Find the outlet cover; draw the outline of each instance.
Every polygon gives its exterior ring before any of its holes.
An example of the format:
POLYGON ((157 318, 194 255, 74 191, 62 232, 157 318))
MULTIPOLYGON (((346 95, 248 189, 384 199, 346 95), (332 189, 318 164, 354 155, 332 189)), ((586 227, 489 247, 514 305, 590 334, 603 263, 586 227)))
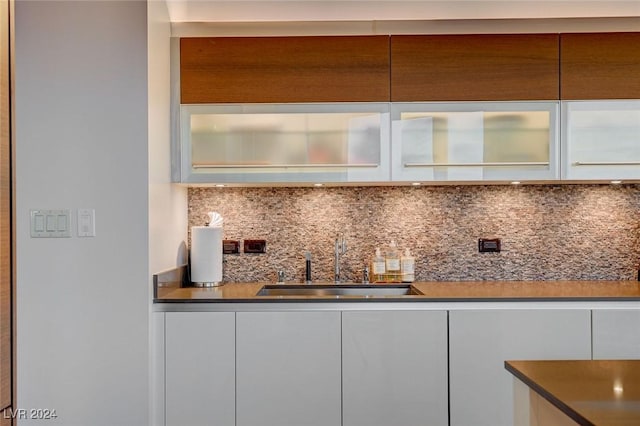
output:
POLYGON ((77 216, 77 231, 78 237, 95 237, 95 209, 78 209, 77 216))

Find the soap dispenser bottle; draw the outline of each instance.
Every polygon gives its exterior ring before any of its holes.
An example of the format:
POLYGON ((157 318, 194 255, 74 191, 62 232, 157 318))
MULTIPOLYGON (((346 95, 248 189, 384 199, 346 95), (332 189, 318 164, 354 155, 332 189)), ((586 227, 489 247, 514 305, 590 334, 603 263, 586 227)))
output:
POLYGON ((370 273, 370 281, 373 283, 379 283, 384 282, 386 269, 385 264, 385 258, 382 256, 380 248, 376 248, 375 255, 371 262, 370 273))
POLYGON ((401 258, 401 266, 402 282, 414 282, 415 278, 415 257, 411 256, 410 249, 406 247, 404 255, 401 258))
POLYGON ((386 269, 386 282, 394 283, 397 282, 401 282, 401 275, 400 254, 397 248, 395 241, 392 240, 386 253, 385 261, 386 269))

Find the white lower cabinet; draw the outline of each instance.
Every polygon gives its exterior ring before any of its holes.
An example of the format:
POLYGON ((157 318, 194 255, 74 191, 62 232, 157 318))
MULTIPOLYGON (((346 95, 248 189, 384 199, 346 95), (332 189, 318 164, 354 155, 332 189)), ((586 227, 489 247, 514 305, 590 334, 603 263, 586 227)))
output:
POLYGON ((342 364, 343 386, 343 426, 413 426, 417 425, 448 426, 447 385, 447 311, 354 311, 342 313, 342 333, 343 357, 342 364))
POLYGON ((165 319, 165 405, 167 426, 235 426, 235 314, 223 312, 167 312, 165 319))
POLYGON ((593 359, 640 359, 640 310, 637 309, 633 310, 628 309, 614 310, 593 310, 593 359))
POLYGON ((308 311, 304 312, 237 312, 236 367, 237 365, 236 392, 237 426, 341 426, 341 357, 340 312, 328 312, 308 311))
POLYGON ((449 311, 450 375, 450 426, 513 426, 513 377, 504 368, 504 360, 587 359, 591 359, 591 310, 562 310, 558 309, 518 310, 481 310, 449 311))

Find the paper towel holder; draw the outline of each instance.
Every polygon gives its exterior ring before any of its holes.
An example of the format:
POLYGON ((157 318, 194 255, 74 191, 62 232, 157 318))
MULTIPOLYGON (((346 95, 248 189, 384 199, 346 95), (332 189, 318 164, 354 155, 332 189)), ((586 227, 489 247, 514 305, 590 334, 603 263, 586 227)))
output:
POLYGON ((210 212, 209 217, 213 219, 208 226, 195 226, 191 228, 190 272, 190 279, 195 287, 214 287, 222 285, 223 277, 223 238, 222 219, 218 213, 210 212))

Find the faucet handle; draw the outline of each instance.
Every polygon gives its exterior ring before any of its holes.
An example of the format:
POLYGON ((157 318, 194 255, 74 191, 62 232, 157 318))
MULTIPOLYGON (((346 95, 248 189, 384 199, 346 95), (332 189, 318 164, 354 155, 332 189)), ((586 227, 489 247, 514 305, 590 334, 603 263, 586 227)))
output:
POLYGON ((338 253, 343 254, 347 251, 347 246, 346 239, 343 233, 339 233, 337 237, 335 242, 336 248, 336 252, 340 252, 338 253))
POLYGON ((364 266, 363 271, 362 283, 365 284, 369 284, 369 266, 367 265, 364 266))

